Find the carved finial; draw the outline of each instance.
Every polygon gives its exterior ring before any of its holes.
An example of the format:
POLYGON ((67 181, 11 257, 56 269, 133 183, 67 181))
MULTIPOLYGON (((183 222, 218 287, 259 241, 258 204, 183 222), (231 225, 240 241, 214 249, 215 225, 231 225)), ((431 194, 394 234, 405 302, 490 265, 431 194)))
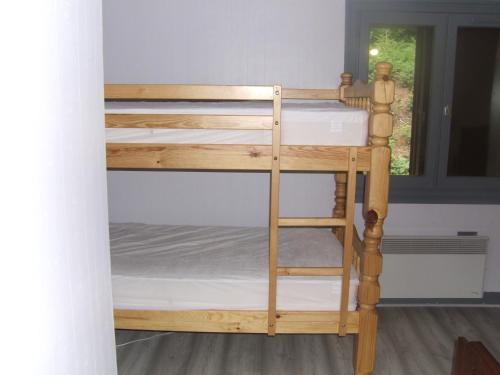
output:
POLYGON ((375 69, 375 79, 378 80, 388 80, 392 71, 392 64, 387 62, 380 62, 376 64, 375 69))
POLYGON ((383 147, 388 145, 388 137, 392 136, 393 120, 390 110, 390 106, 394 99, 395 86, 394 81, 391 80, 390 75, 392 68, 392 64, 384 62, 376 64, 375 80, 372 85, 371 108, 369 123, 369 141, 370 145, 383 147))
POLYGON ((348 72, 345 72, 341 74, 341 86, 351 86, 352 84, 352 80, 353 76, 352 73, 348 72))

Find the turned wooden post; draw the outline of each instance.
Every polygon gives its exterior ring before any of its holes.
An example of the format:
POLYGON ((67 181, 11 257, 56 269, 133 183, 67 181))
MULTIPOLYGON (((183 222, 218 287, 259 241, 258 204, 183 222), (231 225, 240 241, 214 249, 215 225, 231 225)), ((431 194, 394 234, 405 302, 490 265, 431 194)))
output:
POLYGON ((340 96, 340 101, 345 103, 344 94, 343 89, 346 87, 352 86, 352 80, 353 76, 352 73, 348 72, 343 72, 340 77, 341 79, 340 88, 339 86, 340 96))
MULTIPOLYGON (((335 205, 333 211, 333 218, 344 218, 346 214, 346 198, 347 172, 335 172, 335 205)), ((340 242, 343 243, 344 237, 344 227, 334 227, 333 231, 340 242)))
MULTIPOLYGON (((335 175, 335 204, 333 212, 333 218, 341 218, 345 217, 346 199, 346 194, 347 172, 336 172, 335 175)), ((345 102, 343 95, 343 88, 347 87, 352 86, 352 73, 345 72, 341 74, 341 82, 340 87, 341 97, 340 101, 345 102)), ((344 233, 344 227, 336 227, 338 228, 333 228, 333 230, 339 240, 339 241, 343 243, 344 233)))
POLYGON ((387 139, 392 135, 393 120, 390 106, 394 99, 394 82, 389 78, 393 66, 388 63, 377 63, 376 68, 376 76, 372 86, 371 107, 369 122, 369 144, 372 148, 370 170, 366 177, 363 213, 365 224, 363 247, 360 268, 360 282, 358 290, 359 314, 359 334, 355 337, 354 366, 356 375, 363 375, 370 374, 374 367, 377 324, 377 316, 376 305, 379 301, 380 291, 378 277, 382 270, 382 256, 379 248, 382 235, 384 220, 387 214, 388 202, 390 152, 387 139))

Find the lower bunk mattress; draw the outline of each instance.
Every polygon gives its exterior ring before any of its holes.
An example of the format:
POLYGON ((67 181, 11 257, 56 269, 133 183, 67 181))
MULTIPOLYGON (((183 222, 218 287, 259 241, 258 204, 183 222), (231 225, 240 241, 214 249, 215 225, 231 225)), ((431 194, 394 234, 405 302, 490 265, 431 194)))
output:
MULTIPOLYGON (((268 228, 172 226, 126 223, 122 224, 110 224, 110 232, 113 300, 115 309, 166 310, 266 310, 268 302, 268 228)), ((280 230, 279 247, 279 266, 318 267, 341 266, 343 249, 341 245, 329 229, 309 228, 284 228, 280 230)), ((341 276, 295 276, 278 278, 277 310, 310 311, 340 310, 341 276)), ((351 271, 349 311, 355 310, 358 276, 354 267, 351 271)))

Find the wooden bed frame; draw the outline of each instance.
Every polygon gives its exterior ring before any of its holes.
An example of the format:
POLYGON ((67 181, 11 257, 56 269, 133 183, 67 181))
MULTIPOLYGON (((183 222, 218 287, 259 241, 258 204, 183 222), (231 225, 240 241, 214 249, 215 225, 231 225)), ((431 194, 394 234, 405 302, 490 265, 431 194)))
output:
POLYGON ((370 374, 374 366, 377 323, 376 305, 380 298, 378 278, 382 268, 382 258, 379 249, 383 225, 387 212, 390 153, 388 138, 392 133, 393 121, 390 106, 394 98, 394 82, 389 78, 392 67, 389 63, 379 63, 376 67, 376 79, 368 85, 359 81, 352 85, 352 74, 342 73, 340 89, 288 89, 277 86, 203 86, 181 85, 105 85, 105 100, 244 100, 273 101, 273 116, 176 115, 164 114, 106 114, 106 128, 179 128, 202 129, 265 129, 272 132, 272 145, 143 144, 131 143, 107 143, 107 167, 113 169, 248 170, 271 171, 269 267, 269 294, 268 311, 202 310, 178 311, 115 310, 115 328, 122 329, 209 332, 266 333, 271 336, 277 333, 292 333, 355 334, 354 374, 370 374), (339 100, 349 106, 363 108, 369 111, 369 144, 363 147, 321 146, 289 146, 280 144, 281 104, 283 99, 339 100), (335 172, 336 190, 333 218, 279 218, 278 214, 280 171, 322 171, 335 172), (335 234, 344 245, 343 267, 313 267, 303 268, 278 265, 278 228, 289 227, 332 227, 335 234), (342 285, 340 311, 276 311, 277 276, 338 275, 342 276, 342 285), (366 172, 365 192, 363 212, 365 227, 362 241, 358 236, 353 223, 357 172, 366 172), (359 270, 358 306, 356 311, 348 311, 348 298, 351 263, 359 270))

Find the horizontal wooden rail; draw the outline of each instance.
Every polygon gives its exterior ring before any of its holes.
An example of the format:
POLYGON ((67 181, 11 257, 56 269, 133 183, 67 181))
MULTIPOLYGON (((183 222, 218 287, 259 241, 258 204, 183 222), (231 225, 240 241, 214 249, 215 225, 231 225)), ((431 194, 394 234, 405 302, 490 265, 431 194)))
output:
MULTIPOLYGON (((280 153, 281 157, 280 169, 283 171, 322 171, 326 172, 337 171, 348 171, 349 147, 337 146, 302 146, 282 145, 280 153)), ((371 147, 358 147, 358 171, 368 171, 370 167, 371 151, 371 147)))
POLYGON ((340 93, 338 89, 288 89, 284 88, 282 91, 282 99, 291 99, 314 100, 340 100, 340 93))
MULTIPOLYGON (((239 333, 267 333, 267 311, 208 310, 170 311, 148 310, 124 310, 114 309, 115 328, 122 329, 156 330, 165 331, 208 332, 239 333)), ((276 333, 338 333, 338 329, 340 318, 338 311, 278 311, 276 318, 276 333)), ((348 313, 347 328, 348 333, 359 333, 359 314, 356 310, 348 313)))
POLYGON ((107 100, 273 100, 274 92, 273 86, 226 86, 204 85, 179 85, 157 84, 106 84, 104 93, 107 100))
MULTIPOLYGON (((271 145, 238 145, 178 144, 107 143, 107 167, 118 169, 146 169, 235 170, 271 170, 271 145)), ((316 171, 323 172, 348 171, 349 147, 321 146, 281 146, 280 153, 280 171, 316 171)), ((358 147, 358 171, 368 171, 370 167, 371 151, 370 147, 358 147)))
POLYGON ((173 114, 106 114, 105 119, 106 128, 146 128, 169 129, 229 129, 252 130, 272 130, 272 116, 262 116, 244 115, 240 116, 228 115, 201 115, 173 114))
POLYGON ((219 170, 269 170, 271 166, 271 146, 224 145, 194 144, 171 144, 167 145, 159 144, 137 144, 129 143, 123 144, 107 143, 107 168, 152 169, 183 169, 206 170, 214 169, 219 170))
POLYGON ((343 275, 343 267, 278 267, 277 271, 279 276, 339 276, 343 275))
POLYGON ((346 222, 344 218, 279 218, 279 226, 282 227, 330 227, 345 226, 346 222))

